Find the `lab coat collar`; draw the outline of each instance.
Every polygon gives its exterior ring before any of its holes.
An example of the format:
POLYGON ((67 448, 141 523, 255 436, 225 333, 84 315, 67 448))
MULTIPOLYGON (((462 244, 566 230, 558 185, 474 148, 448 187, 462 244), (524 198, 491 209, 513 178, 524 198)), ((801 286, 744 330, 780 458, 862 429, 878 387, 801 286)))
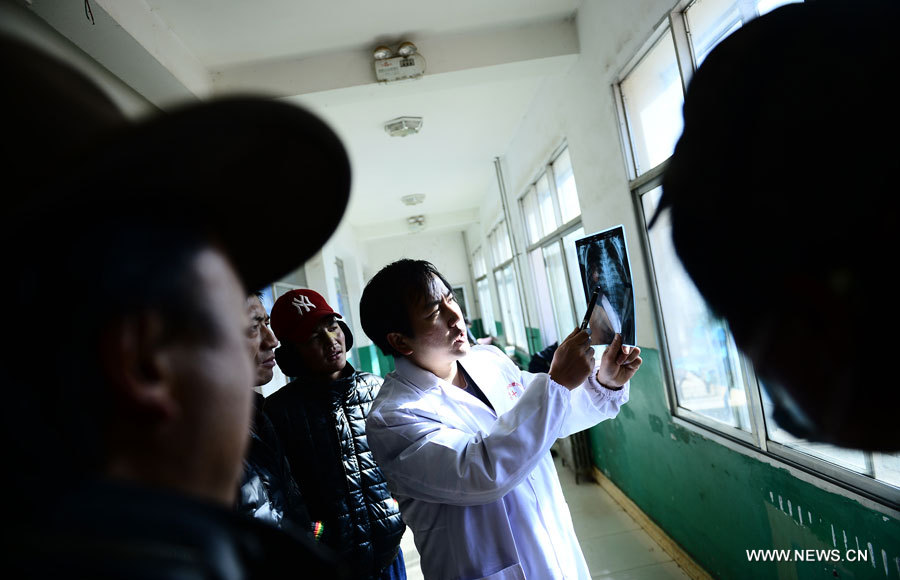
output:
POLYGON ((421 391, 424 392, 434 389, 442 389, 442 385, 451 385, 439 378, 431 372, 420 367, 408 359, 399 357, 395 359, 395 372, 406 382, 411 384, 421 391))
POLYGON ((395 372, 399 377, 422 393, 435 389, 452 398, 472 404, 474 400, 488 412, 495 415, 499 402, 494 399, 490 390, 484 388, 485 383, 479 381, 478 372, 473 368, 475 363, 469 364, 472 354, 472 350, 466 355, 457 361, 460 367, 470 375, 491 403, 493 409, 485 404, 475 396, 438 377, 432 372, 422 368, 406 358, 395 358, 395 372))

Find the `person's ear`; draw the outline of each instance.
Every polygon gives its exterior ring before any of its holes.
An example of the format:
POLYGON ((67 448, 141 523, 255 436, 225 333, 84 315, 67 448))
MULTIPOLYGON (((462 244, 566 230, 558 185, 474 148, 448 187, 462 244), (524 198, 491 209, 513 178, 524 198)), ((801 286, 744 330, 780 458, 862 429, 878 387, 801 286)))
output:
POLYGON ((177 408, 169 378, 169 360, 163 347, 164 324, 159 313, 145 312, 116 320, 105 328, 101 337, 100 352, 101 367, 115 399, 121 403, 123 409, 131 411, 136 417, 157 421, 164 421, 176 415, 177 408))
POLYGON ((387 333, 386 338, 391 347, 402 355, 407 356, 411 355, 414 351, 411 347, 409 339, 401 333, 397 332, 387 333))

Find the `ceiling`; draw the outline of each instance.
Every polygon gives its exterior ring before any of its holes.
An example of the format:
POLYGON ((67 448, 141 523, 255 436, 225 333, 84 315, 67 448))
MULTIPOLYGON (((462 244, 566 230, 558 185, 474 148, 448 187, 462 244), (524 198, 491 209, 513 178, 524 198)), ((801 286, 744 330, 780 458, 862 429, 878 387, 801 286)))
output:
POLYGON ((163 109, 184 98, 203 98, 235 91, 254 91, 297 102, 314 110, 333 126, 348 147, 355 176, 346 221, 362 240, 407 233, 406 217, 424 213, 428 230, 463 229, 478 219, 479 205, 488 193, 496 190, 493 158, 503 155, 536 94, 549 77, 563 73, 577 58, 578 44, 573 18, 581 0, 472 0, 399 2, 395 0, 334 0, 327 2, 304 0, 190 0, 88 0, 96 25, 86 21, 83 2, 24 1, 32 9, 111 71, 163 109), (371 49, 382 43, 395 48, 403 39, 413 41, 427 62, 423 78, 392 83, 376 82, 371 49), (383 123, 399 116, 418 116, 424 119, 421 133, 405 137, 388 137, 383 123), (399 198, 413 193, 425 193, 425 202, 413 207, 404 206, 399 198))

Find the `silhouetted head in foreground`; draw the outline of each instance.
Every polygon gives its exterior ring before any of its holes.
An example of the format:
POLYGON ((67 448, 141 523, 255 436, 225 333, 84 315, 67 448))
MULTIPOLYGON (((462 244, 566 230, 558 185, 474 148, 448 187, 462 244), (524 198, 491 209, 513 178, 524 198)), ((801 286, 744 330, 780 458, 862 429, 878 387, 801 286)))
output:
POLYGON ((900 390, 895 386, 893 359, 898 346, 898 317, 892 283, 898 221, 896 177, 891 172, 899 156, 900 113, 892 76, 900 51, 895 25, 900 19, 900 3, 889 1, 819 1, 784 6, 745 25, 716 47, 695 74, 686 93, 683 132, 665 174, 660 211, 670 211, 673 241, 680 260, 713 310, 728 321, 739 347, 747 354, 776 406, 776 421, 795 435, 857 449, 900 450, 900 432, 895 423, 900 403, 900 390))
POLYGON ((25 487, 57 482, 61 473, 69 486, 83 480, 106 478, 171 490, 230 506, 240 471, 250 418, 253 371, 246 353, 246 294, 290 272, 321 247, 339 222, 349 195, 350 165, 340 140, 323 122, 303 109, 259 97, 225 98, 187 106, 137 122, 127 119, 86 75, 24 43, 1 37, 0 68, 15 90, 2 92, 0 100, 16 120, 8 125, 1 160, 5 190, 13 193, 0 218, 5 283, 2 296, 18 338, 3 350, 0 373, 5 392, 1 424, 14 449, 14 482, 25 487), (285 249, 260 252, 247 241, 247 195, 263 195, 281 210, 267 217, 269 241, 285 249), (297 231, 293 216, 305 209, 317 212, 316 226, 297 231), (320 165, 329 175, 307 186, 300 174, 320 165))

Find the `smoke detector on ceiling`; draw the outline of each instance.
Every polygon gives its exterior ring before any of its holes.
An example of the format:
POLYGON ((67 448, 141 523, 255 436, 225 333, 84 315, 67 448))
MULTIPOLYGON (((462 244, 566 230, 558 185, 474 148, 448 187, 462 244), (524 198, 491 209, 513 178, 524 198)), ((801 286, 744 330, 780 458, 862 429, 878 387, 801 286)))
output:
POLYGON ((412 206, 420 204, 424 201, 425 194, 412 194, 401 197, 401 202, 408 206, 412 206))
POLYGON ((420 117, 400 117, 387 122, 384 126, 385 131, 391 136, 395 137, 397 136, 404 137, 408 135, 419 133, 424 120, 420 117))

